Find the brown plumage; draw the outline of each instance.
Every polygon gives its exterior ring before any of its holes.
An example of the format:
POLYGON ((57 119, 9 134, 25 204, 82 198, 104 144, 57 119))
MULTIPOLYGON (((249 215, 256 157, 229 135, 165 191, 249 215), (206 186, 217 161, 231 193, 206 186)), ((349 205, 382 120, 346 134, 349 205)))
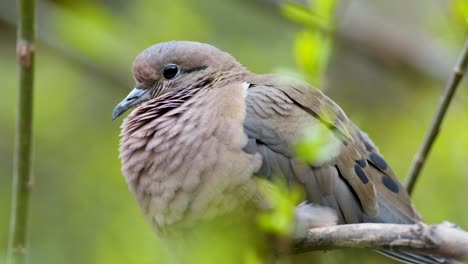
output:
MULTIPOLYGON (((257 190, 255 177, 271 177, 282 174, 290 185, 296 184, 303 187, 307 196, 307 202, 334 209, 339 224, 367 222, 414 223, 422 220, 414 208, 406 191, 367 135, 358 129, 338 106, 321 92, 306 83, 273 75, 255 75, 244 68, 230 55, 206 44, 191 42, 169 42, 155 45, 145 50, 136 58, 133 68, 136 85, 134 90, 118 105, 113 114, 114 119, 133 106, 138 106, 125 120, 122 126, 120 153, 123 173, 145 216, 159 234, 164 234, 174 228, 189 228, 196 224, 230 212, 241 211, 246 204, 256 204, 258 208, 265 208, 265 203, 257 190), (308 164, 295 158, 292 146, 303 136, 304 128, 308 124, 327 127, 339 144, 338 155, 318 164, 308 164)), ((443 263, 443 259, 419 254, 387 251, 383 253, 395 258, 412 263, 443 263)))

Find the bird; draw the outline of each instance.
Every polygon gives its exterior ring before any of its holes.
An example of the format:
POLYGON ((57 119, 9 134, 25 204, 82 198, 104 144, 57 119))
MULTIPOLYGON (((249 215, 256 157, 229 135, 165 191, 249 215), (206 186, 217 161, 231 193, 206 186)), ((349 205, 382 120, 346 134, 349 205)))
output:
MULTIPOLYGON (((358 128, 338 105, 318 89, 304 81, 273 74, 254 74, 228 53, 208 44, 190 41, 172 41, 155 44, 142 51, 133 62, 134 89, 116 107, 111 115, 113 120, 133 108, 121 125, 120 156, 123 175, 143 214, 158 235, 164 236, 177 228, 189 230, 198 224, 232 212, 241 212, 249 204, 262 211, 269 206, 258 189, 257 179, 282 179, 290 186, 299 186, 305 193, 304 202, 297 207, 308 210, 312 226, 358 223, 390 223, 413 224, 423 221, 412 203, 408 194, 369 136, 358 128), (336 153, 327 159, 316 161, 306 161, 298 157, 295 147, 304 135, 306 126, 315 126, 325 129, 336 144, 336 153)), ((406 263, 449 263, 450 260, 427 254, 402 251, 379 250, 382 254, 406 263)))

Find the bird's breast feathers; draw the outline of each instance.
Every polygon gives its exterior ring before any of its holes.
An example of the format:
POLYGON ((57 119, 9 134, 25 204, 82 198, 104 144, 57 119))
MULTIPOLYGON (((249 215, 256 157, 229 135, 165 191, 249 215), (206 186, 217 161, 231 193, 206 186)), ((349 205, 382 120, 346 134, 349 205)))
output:
MULTIPOLYGON (((243 130, 243 123, 246 114, 245 103, 247 84, 237 83, 223 88, 201 90, 177 107, 168 111, 154 119, 149 120, 137 130, 123 133, 120 148, 124 174, 143 211, 150 221, 160 227, 183 222, 191 223, 204 218, 211 218, 240 206, 255 194, 255 184, 252 178, 261 165, 260 154, 249 154, 241 150, 247 143, 247 138, 243 130)), ((142 118, 131 114, 123 123, 132 124, 135 118, 142 118)), ((148 116, 153 108, 147 108, 148 116)))

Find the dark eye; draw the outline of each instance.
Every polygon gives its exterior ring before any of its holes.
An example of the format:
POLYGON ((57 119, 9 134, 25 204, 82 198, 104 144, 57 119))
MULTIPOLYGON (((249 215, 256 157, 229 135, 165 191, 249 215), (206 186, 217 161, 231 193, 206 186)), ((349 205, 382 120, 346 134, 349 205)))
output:
POLYGON ((163 70, 163 74, 164 78, 168 79, 172 79, 173 78, 178 74, 179 70, 179 69, 178 65, 174 64, 169 64, 165 66, 163 70))

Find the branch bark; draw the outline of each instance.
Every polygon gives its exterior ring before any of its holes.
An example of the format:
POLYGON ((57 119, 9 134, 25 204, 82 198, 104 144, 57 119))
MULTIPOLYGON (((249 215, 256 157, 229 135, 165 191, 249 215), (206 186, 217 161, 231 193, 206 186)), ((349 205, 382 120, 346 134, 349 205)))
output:
POLYGON ((32 126, 33 112, 33 92, 34 70, 34 52, 35 30, 35 0, 20 0, 18 3, 18 18, 19 20, 17 38, 17 52, 18 74, 18 105, 16 127, 15 149, 14 158, 13 187, 10 230, 10 233, 7 258, 7 263, 13 264, 18 263, 26 263, 27 233, 29 201, 31 185, 31 181, 30 177, 31 171, 32 126))
POLYGON ((468 65, 468 39, 467 39, 464 47, 453 70, 453 72, 448 81, 444 92, 440 99, 436 112, 422 144, 417 154, 416 155, 409 171, 405 185, 409 194, 411 194, 413 190, 418 177, 428 156, 432 146, 440 130, 441 125, 455 92, 467 69, 468 65))
POLYGON ((458 260, 463 261, 468 261, 468 233, 460 229, 451 223, 445 222, 435 225, 429 225, 422 223, 412 225, 394 224, 376 224, 372 223, 341 225, 316 228, 310 229, 305 239, 295 245, 295 252, 299 253, 308 251, 336 249, 343 248, 364 248, 394 250, 402 250, 416 252, 422 252, 458 260))

